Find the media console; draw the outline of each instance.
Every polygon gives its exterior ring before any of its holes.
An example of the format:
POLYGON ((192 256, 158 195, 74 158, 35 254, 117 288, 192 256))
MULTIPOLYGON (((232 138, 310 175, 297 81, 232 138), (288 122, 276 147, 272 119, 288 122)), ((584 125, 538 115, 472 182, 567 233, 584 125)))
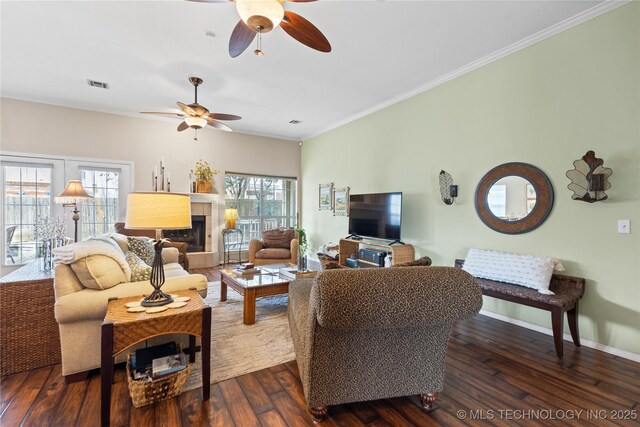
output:
POLYGON ((415 260, 415 249, 411 244, 395 245, 393 246, 379 243, 369 242, 363 240, 345 239, 341 239, 339 243, 339 265, 346 265, 346 259, 350 257, 353 253, 357 255, 361 245, 383 248, 390 252, 392 257, 391 264, 392 265, 413 261, 415 260))

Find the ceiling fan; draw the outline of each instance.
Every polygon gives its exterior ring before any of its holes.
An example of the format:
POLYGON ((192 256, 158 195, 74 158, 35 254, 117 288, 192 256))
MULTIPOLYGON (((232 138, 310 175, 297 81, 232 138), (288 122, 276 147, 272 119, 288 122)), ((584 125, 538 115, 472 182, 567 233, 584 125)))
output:
POLYGON ((195 92, 195 102, 187 105, 181 102, 176 102, 182 111, 182 113, 162 112, 141 112, 141 114, 148 114, 185 118, 176 129, 180 132, 192 127, 196 131, 196 135, 194 139, 197 141, 197 130, 202 128, 207 125, 225 131, 233 131, 228 126, 218 121, 221 120, 238 120, 242 117, 234 115, 219 113, 212 113, 206 108, 198 104, 197 94, 198 86, 204 82, 200 77, 190 77, 189 81, 193 84, 195 92))
MULTIPOLYGON (((278 26, 282 27, 285 32, 301 43, 316 50, 323 52, 331 52, 331 45, 322 32, 306 19, 293 12, 284 10, 283 6, 286 1, 297 2, 311 2, 315 0, 228 0, 236 3, 236 8, 241 19, 232 32, 229 44, 229 53, 231 57, 235 58, 245 51, 257 35, 257 47, 253 52, 259 56, 263 55, 261 39, 262 34, 269 32, 278 26)), ((197 2, 218 3, 227 2, 227 0, 187 0, 197 2)))

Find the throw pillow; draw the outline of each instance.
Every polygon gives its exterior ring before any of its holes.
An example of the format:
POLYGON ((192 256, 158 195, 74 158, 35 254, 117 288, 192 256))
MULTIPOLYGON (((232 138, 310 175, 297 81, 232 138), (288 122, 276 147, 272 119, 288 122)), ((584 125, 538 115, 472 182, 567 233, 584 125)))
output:
POLYGON ((155 251, 154 247, 153 240, 146 237, 129 237, 127 238, 129 250, 133 252, 143 261, 150 266, 152 267, 155 256, 155 251))
POLYGON ((346 268, 346 267, 341 265, 337 262, 331 261, 333 262, 328 262, 322 265, 323 272, 325 270, 339 269, 346 268))
POLYGON ((284 229, 280 228, 263 232, 263 242, 264 248, 279 248, 290 249, 291 242, 295 237, 295 230, 291 229, 284 229))
POLYGON ((128 251, 125 256, 128 263, 131 269, 131 282, 146 281, 150 279, 152 268, 139 258, 133 251, 128 251))
POLYGON ((74 262, 70 265, 82 285, 87 288, 98 290, 108 289, 121 283, 127 282, 127 278, 119 263, 111 257, 103 255, 90 255, 74 262))
POLYGON ((475 277, 515 284, 534 289, 543 294, 554 294, 548 289, 554 269, 563 272, 564 268, 558 260, 552 258, 526 255, 471 248, 468 252, 464 264, 463 269, 475 277))
POLYGON ((432 262, 432 260, 427 255, 416 260, 398 264, 392 265, 392 267, 402 267, 421 266, 431 266, 432 262))

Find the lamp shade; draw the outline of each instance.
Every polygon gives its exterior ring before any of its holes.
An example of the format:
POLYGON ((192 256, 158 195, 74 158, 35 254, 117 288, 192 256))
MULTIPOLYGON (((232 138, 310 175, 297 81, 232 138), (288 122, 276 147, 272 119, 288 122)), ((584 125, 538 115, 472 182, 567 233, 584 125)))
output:
POLYGON ((229 209, 225 209, 224 218, 226 220, 235 220, 239 218, 237 209, 233 208, 227 208, 229 209))
POLYGON ((125 223, 125 227, 131 229, 187 229, 192 228, 191 220, 190 199, 188 195, 176 193, 152 192, 136 192, 128 194, 127 201, 127 210, 125 223))
POLYGON ((81 180, 70 180, 67 186, 63 192, 59 196, 55 197, 55 203, 78 203, 79 201, 92 199, 93 197, 86 192, 82 185, 81 180))

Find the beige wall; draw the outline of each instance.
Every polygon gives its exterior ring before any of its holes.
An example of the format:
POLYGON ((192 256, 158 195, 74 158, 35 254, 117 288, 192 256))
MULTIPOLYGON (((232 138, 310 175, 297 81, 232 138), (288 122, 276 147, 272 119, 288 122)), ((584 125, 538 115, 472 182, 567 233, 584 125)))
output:
MULTIPOLYGON (((194 132, 190 130, 179 132, 175 131, 179 122, 165 122, 69 108, 2 98, 0 102, 1 112, 0 148, 4 152, 17 152, 117 160, 129 160, 134 162, 134 191, 151 191, 151 173, 164 155, 167 171, 171 172, 172 192, 187 192, 189 188, 189 172, 200 158, 205 160, 221 172, 215 179, 223 202, 224 171, 295 177, 300 177, 300 147, 298 142, 206 129, 198 132, 199 141, 193 141, 194 132)), ((223 225, 223 206, 221 202, 219 214, 221 228, 223 225)))
MULTIPOLYGON (((470 247, 558 257, 567 268, 566 274, 588 278, 587 289, 580 308, 580 327, 583 338, 630 352, 640 352, 640 4, 633 2, 412 98, 304 142, 302 156, 303 184, 302 225, 307 229, 314 247, 347 235, 349 219, 318 210, 318 183, 334 182, 337 187, 349 186, 352 193, 403 191, 402 240, 415 245, 419 254, 431 256, 436 265, 453 265, 454 258, 463 258, 470 247), (482 176, 494 166, 510 161, 529 162, 548 174, 555 190, 556 203, 546 223, 531 233, 513 236, 496 233, 480 222, 473 205, 475 187, 482 176), (572 200, 565 172, 573 167, 571 163, 591 149, 614 171, 609 201, 591 204, 572 200), (461 196, 449 207, 440 200, 437 178, 441 168, 452 174, 461 196), (617 219, 630 219, 632 234, 616 234, 617 219)), ((549 313, 485 297, 484 309, 550 328, 549 313)))

